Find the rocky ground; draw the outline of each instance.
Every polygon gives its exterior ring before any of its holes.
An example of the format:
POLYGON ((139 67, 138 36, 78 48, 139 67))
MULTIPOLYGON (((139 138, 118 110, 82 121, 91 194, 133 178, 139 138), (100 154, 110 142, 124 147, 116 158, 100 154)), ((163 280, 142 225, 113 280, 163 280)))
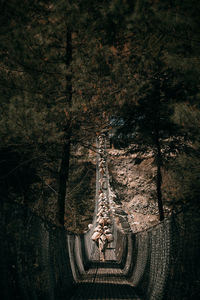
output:
MULTIPOLYGON (((156 199, 156 186, 155 184, 156 168, 154 164, 153 153, 150 151, 143 153, 136 150, 133 154, 126 150, 108 149, 109 159, 109 170, 111 186, 115 195, 113 205, 118 211, 124 211, 127 215, 129 223, 133 232, 138 232, 156 224, 159 222, 159 217, 156 199)), ((164 206, 165 215, 170 215, 170 208, 164 206)), ((118 217, 120 219, 120 213, 118 217)))
MULTIPOLYGON (((107 148, 108 156, 108 161, 109 177, 112 199, 113 214, 117 225, 126 231, 130 231, 130 227, 133 232, 137 232, 148 228, 155 225, 159 222, 159 216, 156 198, 156 187, 155 183, 156 175, 156 167, 154 163, 153 153, 149 151, 142 152, 133 145, 123 150, 107 148), (127 226, 127 219, 131 226, 127 226)), ((95 192, 96 168, 96 153, 93 151, 89 151, 88 159, 84 160, 80 150, 79 167, 74 168, 72 179, 70 186, 70 192, 68 196, 68 204, 66 208, 66 228, 71 231, 78 233, 85 232, 88 228, 88 224, 92 222, 94 210, 95 192)), ((164 205, 165 216, 170 215, 170 208, 164 205)))

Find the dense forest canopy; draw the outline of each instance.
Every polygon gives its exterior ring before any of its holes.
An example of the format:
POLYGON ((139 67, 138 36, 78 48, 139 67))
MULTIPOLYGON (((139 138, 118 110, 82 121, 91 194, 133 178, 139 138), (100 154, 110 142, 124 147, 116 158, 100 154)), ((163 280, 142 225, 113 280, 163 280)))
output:
MULTIPOLYGON (((89 149, 95 150, 95 137, 102 130, 115 128, 115 141, 121 133, 122 139, 119 147, 126 147, 134 142, 144 148, 152 147, 157 168, 157 193, 160 216, 163 220, 162 203, 163 199, 171 202, 174 207, 197 206, 199 202, 200 178, 199 146, 200 142, 200 95, 199 90, 200 60, 199 55, 200 51, 200 6, 198 0, 187 1, 150 0, 72 1, 25 1, 14 0, 0 2, 1 25, 0 40, 0 70, 1 76, 0 85, 1 117, 0 124, 1 146, 0 150, 1 162, 1 194, 4 201, 16 201, 32 208, 57 223, 64 224, 65 206, 77 213, 87 211, 87 200, 88 194, 84 188, 80 188, 81 193, 86 195, 82 204, 80 194, 68 192, 77 185, 80 176, 87 171, 90 177, 95 177, 94 168, 88 160, 89 149), (123 121, 115 127, 110 121, 114 118, 123 121), (82 149, 81 159, 77 153, 82 149)), ((86 179, 84 187, 92 183, 86 179)))

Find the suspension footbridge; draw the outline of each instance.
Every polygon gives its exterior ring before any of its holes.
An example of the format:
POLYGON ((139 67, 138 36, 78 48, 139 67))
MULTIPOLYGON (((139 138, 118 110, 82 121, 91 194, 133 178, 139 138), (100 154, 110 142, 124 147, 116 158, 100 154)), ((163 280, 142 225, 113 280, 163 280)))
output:
POLYGON ((131 232, 129 225, 125 224, 120 229, 116 224, 112 210, 111 193, 103 136, 97 142, 96 199, 93 223, 85 234, 78 235, 70 233, 65 230, 54 225, 39 217, 26 208, 16 203, 1 202, 0 219, 1 231, 0 240, 1 244, 0 251, 0 270, 1 274, 0 289, 3 300, 30 300, 111 299, 139 299, 155 300, 188 299, 197 299, 199 295, 199 275, 200 269, 199 256, 200 232, 198 224, 198 213, 194 210, 193 219, 189 218, 186 211, 172 216, 153 227, 141 232, 135 233, 131 232))

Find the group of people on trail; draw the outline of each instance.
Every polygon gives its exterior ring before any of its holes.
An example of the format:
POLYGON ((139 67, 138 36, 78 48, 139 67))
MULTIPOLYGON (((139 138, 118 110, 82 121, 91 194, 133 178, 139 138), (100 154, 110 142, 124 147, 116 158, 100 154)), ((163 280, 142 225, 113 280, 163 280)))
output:
POLYGON ((99 249, 100 255, 100 260, 105 261, 105 251, 109 243, 113 241, 113 237, 111 229, 111 224, 112 224, 110 216, 110 211, 109 202, 107 198, 107 187, 106 178, 107 180, 106 173, 106 161, 104 145, 105 141, 104 142, 104 138, 101 134, 98 138, 99 144, 99 157, 100 155, 99 162, 99 184, 98 207, 97 218, 96 223, 97 221, 96 227, 92 236, 92 240, 96 243, 99 249))

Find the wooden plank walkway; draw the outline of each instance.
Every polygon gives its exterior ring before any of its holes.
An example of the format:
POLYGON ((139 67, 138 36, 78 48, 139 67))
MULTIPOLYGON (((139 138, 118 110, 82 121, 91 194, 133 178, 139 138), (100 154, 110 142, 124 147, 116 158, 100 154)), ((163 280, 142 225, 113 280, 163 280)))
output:
POLYGON ((75 292, 71 299, 72 300, 84 299, 91 300, 123 300, 121 299, 128 300, 142 300, 143 298, 137 294, 136 289, 130 285, 123 274, 123 273, 116 261, 110 260, 107 259, 105 262, 93 261, 91 265, 89 270, 83 275, 77 283, 75 287, 75 292))
POLYGON ((113 284, 118 284, 120 285, 125 284, 129 284, 123 275, 122 270, 118 268, 109 268, 103 267, 105 268, 96 267, 98 268, 91 268, 83 277, 79 282, 82 283, 90 283, 113 284))
MULTIPOLYGON (((111 261, 111 260, 115 261, 116 260, 115 249, 110 246, 108 246, 105 251, 105 260, 107 261, 111 261)), ((93 261, 99 261, 100 255, 98 247, 96 245, 95 250, 95 251, 91 259, 93 261)))
POLYGON ((81 300, 85 299, 90 300, 139 300, 143 299, 137 295, 134 288, 128 285, 122 284, 112 284, 108 283, 102 284, 98 283, 92 284, 94 283, 82 283, 77 285, 76 293, 72 296, 71 300, 81 300))

